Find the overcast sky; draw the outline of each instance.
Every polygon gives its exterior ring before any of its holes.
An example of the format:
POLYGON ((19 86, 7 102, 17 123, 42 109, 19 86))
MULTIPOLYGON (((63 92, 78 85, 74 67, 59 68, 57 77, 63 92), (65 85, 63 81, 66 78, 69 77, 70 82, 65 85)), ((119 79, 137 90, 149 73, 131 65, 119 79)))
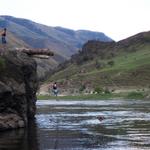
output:
POLYGON ((60 26, 68 28, 77 30, 78 29, 85 29, 95 31, 103 32, 109 36, 113 39, 117 41, 128 37, 140 32, 146 31, 150 31, 150 0, 0 0, 0 15, 10 15, 16 17, 29 19, 36 22, 51 26, 60 26))

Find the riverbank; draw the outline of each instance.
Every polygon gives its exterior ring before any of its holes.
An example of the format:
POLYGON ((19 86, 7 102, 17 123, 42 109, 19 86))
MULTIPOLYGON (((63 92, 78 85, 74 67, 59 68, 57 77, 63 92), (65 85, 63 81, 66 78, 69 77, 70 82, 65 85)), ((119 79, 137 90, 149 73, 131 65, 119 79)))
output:
POLYGON ((66 100, 99 100, 103 99, 107 100, 111 99, 109 100, 114 99, 147 99, 147 94, 143 92, 130 92, 128 93, 112 93, 96 94, 92 94, 82 95, 84 94, 79 95, 75 95, 59 96, 56 98, 55 96, 47 95, 37 95, 37 99, 40 100, 49 100, 53 99, 66 100))

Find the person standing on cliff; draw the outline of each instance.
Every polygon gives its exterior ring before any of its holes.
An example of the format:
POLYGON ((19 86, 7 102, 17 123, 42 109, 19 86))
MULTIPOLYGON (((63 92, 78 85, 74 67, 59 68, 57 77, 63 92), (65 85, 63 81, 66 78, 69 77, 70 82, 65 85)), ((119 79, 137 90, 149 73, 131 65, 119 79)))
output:
POLYGON ((8 29, 4 28, 0 33, 2 41, 2 47, 0 47, 1 48, 0 53, 0 55, 2 55, 4 50, 5 50, 6 46, 6 42, 7 44, 6 39, 6 30, 8 29))
POLYGON ((7 29, 5 27, 1 33, 2 40, 2 44, 6 44, 7 43, 6 40, 6 33, 7 29))

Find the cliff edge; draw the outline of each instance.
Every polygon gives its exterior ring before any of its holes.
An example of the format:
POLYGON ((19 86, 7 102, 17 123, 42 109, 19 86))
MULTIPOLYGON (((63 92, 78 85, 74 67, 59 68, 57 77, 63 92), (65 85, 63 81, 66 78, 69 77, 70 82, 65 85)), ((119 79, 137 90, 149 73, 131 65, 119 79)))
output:
POLYGON ((35 107, 36 99, 36 93, 38 86, 38 81, 36 71, 37 66, 35 60, 26 54, 22 52, 12 51, 5 51, 3 55, 1 56, 0 57, 0 130, 14 129, 17 128, 21 127, 25 127, 30 119, 34 118, 34 117, 36 110, 36 105, 35 107))

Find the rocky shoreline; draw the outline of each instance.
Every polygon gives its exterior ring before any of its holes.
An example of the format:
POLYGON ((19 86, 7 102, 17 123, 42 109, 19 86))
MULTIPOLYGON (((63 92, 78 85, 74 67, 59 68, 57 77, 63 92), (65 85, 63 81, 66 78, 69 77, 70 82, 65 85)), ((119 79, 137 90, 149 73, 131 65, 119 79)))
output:
POLYGON ((0 114, 0 130, 12 129, 16 128, 20 128, 25 126, 25 122, 23 120, 19 115, 15 114, 0 114))

